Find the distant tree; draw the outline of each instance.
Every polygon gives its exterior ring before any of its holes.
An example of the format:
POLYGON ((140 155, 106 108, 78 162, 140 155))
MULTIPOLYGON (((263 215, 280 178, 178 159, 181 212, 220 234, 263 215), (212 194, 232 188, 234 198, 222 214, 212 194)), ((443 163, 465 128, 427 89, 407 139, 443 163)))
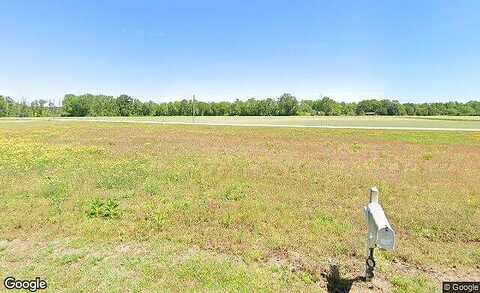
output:
POLYGON ((5 97, 1 96, 0 97, 0 117, 3 117, 8 116, 8 111, 9 106, 5 97))
POLYGON ((314 111, 311 105, 312 105, 311 101, 301 101, 298 106, 298 112, 297 114, 301 116, 308 116, 313 115, 314 111))
POLYGON ((387 113, 387 115, 398 116, 402 115, 406 115, 406 110, 404 106, 400 102, 396 100, 392 101, 388 100, 383 100, 386 101, 387 113))
POLYGON ((367 113, 372 113, 379 114, 380 108, 381 108, 380 103, 380 102, 374 99, 369 99, 371 100, 362 100, 362 101, 358 103, 356 110, 357 115, 363 115, 367 113))
POLYGON ((267 99, 259 101, 259 107, 261 108, 260 112, 261 110, 262 115, 267 116, 274 116, 279 115, 279 109, 277 101, 271 98, 267 98, 267 99))
POLYGON ((412 116, 416 115, 416 111, 415 104, 411 103, 405 103, 404 105, 403 103, 406 113, 406 115, 412 116))
POLYGON ((72 94, 69 94, 65 95, 62 103, 63 105, 64 115, 67 116, 72 116, 76 117, 85 116, 89 113, 89 106, 87 103, 86 99, 72 94))
POLYGON ((155 111, 154 115, 157 116, 164 116, 168 115, 168 104, 166 103, 160 103, 155 107, 155 111))
POLYGON ((297 98, 288 93, 286 93, 284 94, 278 98, 278 103, 279 115, 284 116, 292 116, 297 114, 298 108, 298 103, 297 98))
POLYGON ((328 97, 324 97, 317 103, 315 103, 315 110, 316 110, 322 113, 327 116, 333 116, 340 115, 341 113, 341 107, 339 103, 328 97))
POLYGON ((229 115, 229 111, 231 104, 232 103, 226 102, 219 102, 217 103, 213 102, 209 104, 212 112, 212 115, 218 116, 222 116, 229 115))
POLYGON ((231 104, 230 105, 228 112, 229 115, 232 116, 240 116, 243 106, 243 102, 238 99, 231 104))
POLYGON ((257 100, 253 98, 249 98, 248 100, 243 103, 242 111, 242 115, 245 116, 256 116, 261 115, 260 112, 261 109, 259 104, 257 100))
POLYGON ((417 104, 415 107, 415 112, 417 116, 428 116, 429 114, 428 108, 428 104, 417 104))
POLYGON ((126 95, 122 94, 124 95, 120 95, 116 100, 116 103, 118 111, 118 114, 121 116, 129 116, 133 114, 133 98, 129 97, 131 96, 126 95))
POLYGON ((340 102, 341 111, 341 115, 349 116, 353 116, 357 113, 355 112, 356 110, 357 104, 355 103, 348 103, 342 102, 341 104, 340 102))
POLYGON ((472 110, 473 108, 473 114, 471 115, 476 115, 480 116, 480 101, 470 101, 465 105, 468 105, 472 110))
MULTIPOLYGON (((374 113, 378 115, 418 115, 422 116, 441 115, 480 115, 480 101, 436 103, 401 103, 396 100, 382 99, 384 100, 369 99, 356 103, 338 102, 328 97, 315 100, 303 100, 299 103, 296 98, 289 94, 284 94, 276 100, 269 98, 261 100, 252 98, 243 101, 238 99, 233 102, 209 102, 195 101, 195 115, 209 116, 214 115, 248 115, 252 116, 297 115, 363 115, 367 113, 374 113)), ((143 102, 126 95, 122 95, 116 98, 111 96, 86 94, 80 95, 66 94, 63 99, 62 106, 57 108, 51 101, 40 99, 34 100, 29 104, 24 100, 17 103, 13 98, 0 96, 0 117, 11 116, 23 117, 32 116, 126 116, 137 115, 141 116, 192 115, 192 102, 189 98, 166 103, 143 102)))

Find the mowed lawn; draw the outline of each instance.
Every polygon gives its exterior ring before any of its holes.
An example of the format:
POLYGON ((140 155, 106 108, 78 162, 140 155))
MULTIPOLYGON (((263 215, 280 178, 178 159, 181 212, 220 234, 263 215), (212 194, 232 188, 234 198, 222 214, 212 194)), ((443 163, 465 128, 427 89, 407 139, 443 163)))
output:
POLYGON ((86 292, 205 291, 325 291, 334 287, 363 291, 369 287, 372 291, 427 292, 438 289, 442 280, 480 280, 480 133, 262 128, 243 128, 212 126, 190 126, 36 121, 31 123, 0 123, 0 277, 13 276, 20 279, 40 277, 47 280, 50 291, 86 292), (373 186, 379 187, 381 202, 397 235, 397 249, 392 252, 377 252, 376 278, 371 286, 358 280, 364 267, 366 235, 366 225, 362 209, 368 200, 368 189, 373 186), (329 278, 332 263, 340 268, 340 277, 329 278))

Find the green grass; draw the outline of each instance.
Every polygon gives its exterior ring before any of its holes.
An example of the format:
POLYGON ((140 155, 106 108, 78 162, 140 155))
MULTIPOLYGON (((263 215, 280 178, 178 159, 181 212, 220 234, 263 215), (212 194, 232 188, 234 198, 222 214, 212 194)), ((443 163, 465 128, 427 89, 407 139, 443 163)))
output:
POLYGON ((394 291, 397 293, 426 293, 435 292, 439 291, 438 287, 425 277, 414 277, 396 276, 392 278, 392 283, 394 287, 394 291))
MULTIPOLYGON (((476 271, 480 262, 479 223, 480 136, 475 133, 439 132, 242 128, 224 127, 65 123, 39 121, 34 123, 0 123, 0 270, 2 274, 25 278, 40 276, 46 279, 51 290, 132 292, 155 291, 326 291, 327 281, 324 274, 332 261, 339 264, 345 281, 360 275, 364 263, 366 227, 361 209, 368 200, 368 187, 378 186, 381 192, 380 199, 398 235, 398 246, 394 252, 378 252, 378 278, 399 292, 428 292, 454 266, 465 274, 476 271), (433 269, 435 274, 425 274, 423 268, 433 269)), ((356 282, 352 285, 363 289, 363 283, 356 282)))

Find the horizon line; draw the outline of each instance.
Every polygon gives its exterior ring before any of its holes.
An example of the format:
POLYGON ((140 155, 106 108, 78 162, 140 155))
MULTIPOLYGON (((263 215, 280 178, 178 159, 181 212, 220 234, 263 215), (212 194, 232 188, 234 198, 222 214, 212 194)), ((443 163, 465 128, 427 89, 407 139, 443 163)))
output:
POLYGON ((42 100, 60 105, 66 95, 71 95, 80 96, 84 95, 103 96, 113 97, 116 98, 122 95, 126 95, 132 98, 137 99, 143 102, 166 103, 185 100, 191 100, 194 95, 197 102, 204 102, 208 103, 213 102, 229 102, 233 103, 237 100, 246 101, 253 98, 257 100, 276 99, 285 94, 290 94, 299 101, 320 100, 326 97, 333 99, 337 102, 352 103, 357 103, 366 100, 383 100, 398 101, 403 104, 404 103, 422 104, 423 103, 447 103, 452 102, 465 103, 473 101, 480 101, 480 97, 476 98, 470 97, 460 98, 448 97, 425 97, 421 100, 417 97, 376 96, 356 97, 342 97, 325 94, 319 94, 318 96, 310 97, 301 97, 296 95, 291 92, 286 91, 281 94, 273 96, 241 96, 243 97, 235 96, 231 97, 225 96, 202 96, 194 93, 188 96, 184 96, 180 95, 176 96, 159 96, 153 97, 137 96, 126 93, 116 94, 108 94, 87 92, 80 94, 69 92, 60 97, 47 98, 43 97, 30 97, 10 95, 2 93, 0 93, 0 96, 11 98, 16 101, 22 101, 30 102, 42 100))

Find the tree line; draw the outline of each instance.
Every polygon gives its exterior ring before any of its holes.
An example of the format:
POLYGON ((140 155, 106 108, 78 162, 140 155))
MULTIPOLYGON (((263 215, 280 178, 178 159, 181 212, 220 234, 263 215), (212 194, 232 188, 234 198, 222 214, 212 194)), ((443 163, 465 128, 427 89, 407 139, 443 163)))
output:
POLYGON ((41 117, 60 116, 64 114, 61 107, 55 106, 53 102, 42 99, 35 100, 31 102, 28 102, 24 100, 20 102, 15 101, 12 97, 5 96, 0 95, 0 117, 41 117))
POLYGON ((292 116, 299 115, 304 116, 315 115, 328 116, 381 115, 400 116, 404 115, 415 116, 435 116, 440 115, 461 116, 480 116, 480 101, 435 103, 401 103, 396 100, 382 99, 384 100, 369 99, 358 102, 338 102, 328 97, 309 100, 299 100, 291 94, 284 94, 277 98, 237 100, 233 102, 209 102, 195 101, 184 99, 172 102, 155 103, 151 101, 143 102, 127 95, 113 96, 87 94, 81 95, 66 94, 63 99, 62 106, 56 106, 51 101, 41 100, 35 100, 29 103, 25 101, 18 102, 10 97, 0 96, 0 117, 31 117, 54 116, 71 116, 76 117, 87 116, 190 116, 194 114, 198 116, 292 116))

